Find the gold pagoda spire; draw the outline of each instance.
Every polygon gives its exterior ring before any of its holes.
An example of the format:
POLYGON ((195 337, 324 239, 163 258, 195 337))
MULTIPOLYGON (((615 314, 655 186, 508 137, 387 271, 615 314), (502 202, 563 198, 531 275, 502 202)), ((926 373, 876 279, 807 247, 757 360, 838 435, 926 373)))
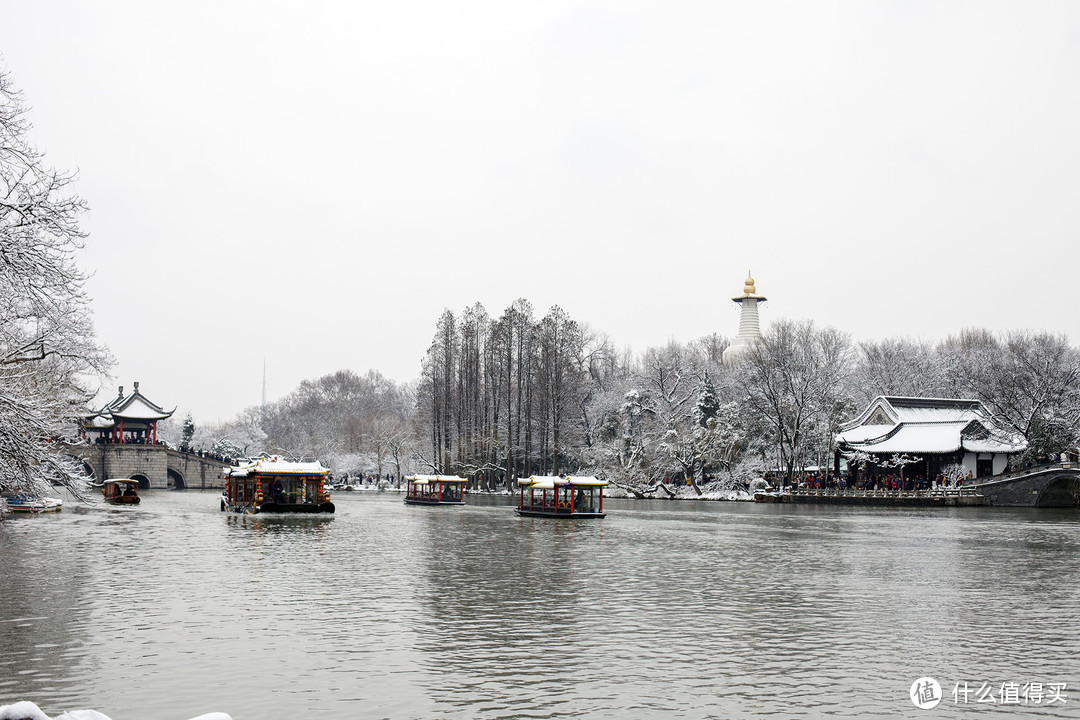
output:
POLYGON ((744 289, 743 294, 737 297, 733 298, 733 301, 740 303, 745 299, 752 298, 763 301, 767 298, 757 295, 755 281, 749 269, 748 271, 748 275, 744 283, 744 289))

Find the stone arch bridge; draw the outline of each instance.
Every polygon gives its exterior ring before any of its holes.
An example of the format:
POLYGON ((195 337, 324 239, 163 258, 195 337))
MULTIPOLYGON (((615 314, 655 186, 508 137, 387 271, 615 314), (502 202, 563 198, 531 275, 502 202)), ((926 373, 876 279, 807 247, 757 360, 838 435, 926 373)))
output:
POLYGON ((97 482, 112 478, 131 478, 139 480, 140 488, 164 489, 168 488, 219 489, 224 487, 224 471, 230 464, 213 458, 173 450, 163 445, 123 444, 74 444, 67 447, 68 453, 83 463, 85 467, 97 482))
POLYGON ((985 505, 1032 507, 1074 507, 1080 505, 1080 466, 1076 463, 1056 463, 1028 468, 965 483, 963 489, 975 491, 983 496, 985 505))

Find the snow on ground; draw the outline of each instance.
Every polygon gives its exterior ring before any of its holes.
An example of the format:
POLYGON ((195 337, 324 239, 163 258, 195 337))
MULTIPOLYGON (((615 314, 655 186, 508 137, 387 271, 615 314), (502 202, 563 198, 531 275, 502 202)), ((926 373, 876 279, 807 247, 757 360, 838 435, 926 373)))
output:
MULTIPOLYGON (((10 705, 0 706, 0 720, 111 720, 108 716, 94 710, 78 710, 66 712, 58 716, 54 719, 50 719, 36 704, 26 701, 21 701, 10 705)), ((215 713, 204 714, 189 720, 233 720, 227 713, 213 712, 215 713)))

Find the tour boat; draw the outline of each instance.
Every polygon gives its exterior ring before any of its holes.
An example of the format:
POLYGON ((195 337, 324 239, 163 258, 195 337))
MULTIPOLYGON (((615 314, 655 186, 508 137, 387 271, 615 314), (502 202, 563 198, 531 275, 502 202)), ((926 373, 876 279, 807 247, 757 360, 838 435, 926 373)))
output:
POLYGON ((6 505, 8 510, 17 513, 34 513, 57 512, 62 510, 63 501, 57 498, 45 497, 37 498, 24 495, 9 495, 2 498, 6 505))
POLYGON ((431 505, 464 505, 463 495, 466 479, 456 476, 434 475, 414 475, 406 478, 407 484, 407 489, 404 502, 408 504, 431 505))
POLYGON ((109 479, 104 482, 102 486, 102 492, 104 497, 104 501, 111 504, 139 504, 141 501, 138 495, 138 481, 133 479, 109 479))
POLYGON ((221 500, 221 511, 252 513, 332 513, 336 510, 328 491, 330 471, 319 462, 292 462, 276 457, 261 458, 231 467, 225 473, 225 488, 221 500))
POLYGON ((603 488, 608 482, 591 476, 534 476, 519 479, 519 505, 515 510, 518 514, 526 516, 561 518, 603 518, 603 488))

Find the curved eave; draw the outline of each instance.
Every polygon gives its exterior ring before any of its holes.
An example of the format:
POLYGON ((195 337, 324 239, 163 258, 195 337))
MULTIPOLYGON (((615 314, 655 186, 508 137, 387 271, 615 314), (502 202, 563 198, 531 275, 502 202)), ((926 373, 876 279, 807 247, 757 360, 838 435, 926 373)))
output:
POLYGON ((1011 443, 982 440, 964 440, 962 443, 963 448, 969 452, 978 453, 1012 454, 1021 452, 1027 448, 1027 444, 1015 444, 1011 443))
POLYGON ((125 415, 120 413, 113 413, 112 416, 115 421, 128 422, 126 421, 143 422, 158 421, 171 417, 171 413, 163 414, 129 415, 125 415))

